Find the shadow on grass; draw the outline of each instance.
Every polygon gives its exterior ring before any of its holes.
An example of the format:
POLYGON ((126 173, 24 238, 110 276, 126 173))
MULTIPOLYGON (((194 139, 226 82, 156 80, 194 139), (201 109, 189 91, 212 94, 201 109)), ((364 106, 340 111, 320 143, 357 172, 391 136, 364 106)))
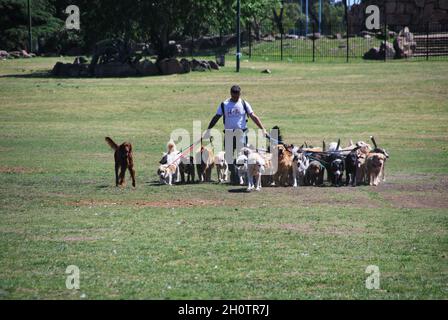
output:
POLYGON ((228 192, 231 193, 250 193, 248 192, 246 187, 242 187, 244 188, 237 188, 229 189, 228 192))

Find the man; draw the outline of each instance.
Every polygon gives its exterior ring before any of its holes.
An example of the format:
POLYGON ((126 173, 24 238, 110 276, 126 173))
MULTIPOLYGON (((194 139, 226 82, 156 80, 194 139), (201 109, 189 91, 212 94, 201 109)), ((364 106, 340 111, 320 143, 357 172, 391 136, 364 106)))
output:
MULTIPOLYGON (((225 148, 226 153, 231 152, 231 153, 247 144, 247 138, 246 134, 247 130, 247 118, 250 117, 257 126, 263 131, 263 135, 266 136, 267 132, 258 116, 254 113, 250 104, 240 98, 241 94, 241 88, 237 85, 233 85, 230 90, 231 98, 226 100, 219 105, 215 116, 211 120, 206 133, 204 137, 205 139, 209 138, 209 130, 214 127, 221 117, 224 117, 225 140, 229 141, 229 136, 233 141, 231 148, 225 148)), ((231 183, 238 183, 237 174, 233 163, 229 163, 229 167, 231 174, 231 183)))

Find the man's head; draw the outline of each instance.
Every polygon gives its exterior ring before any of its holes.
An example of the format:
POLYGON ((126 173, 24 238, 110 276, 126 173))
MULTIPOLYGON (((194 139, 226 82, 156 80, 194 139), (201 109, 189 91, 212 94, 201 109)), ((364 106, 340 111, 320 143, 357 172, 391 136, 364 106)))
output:
POLYGON ((233 85, 230 91, 232 100, 235 102, 239 100, 241 92, 241 88, 237 85, 233 85))

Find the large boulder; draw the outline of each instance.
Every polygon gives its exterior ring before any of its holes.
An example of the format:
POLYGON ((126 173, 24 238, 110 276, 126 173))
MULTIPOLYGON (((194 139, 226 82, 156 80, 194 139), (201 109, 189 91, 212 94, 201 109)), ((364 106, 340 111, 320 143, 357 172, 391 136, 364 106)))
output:
POLYGON ((395 58, 399 59, 404 58, 408 58, 412 57, 414 52, 416 48, 416 42, 414 41, 414 37, 412 33, 410 32, 408 27, 403 28, 398 34, 397 38, 393 41, 393 46, 396 52, 395 53, 395 58))
POLYGON ((160 60, 157 64, 157 65, 162 75, 167 75, 178 74, 183 73, 183 69, 182 66, 178 60, 173 58, 167 58, 160 60))
POLYGON ((8 52, 3 50, 0 50, 0 59, 6 59, 10 57, 8 56, 10 56, 8 52))
POLYGON ((219 65, 214 61, 210 60, 211 61, 207 61, 207 62, 209 65, 211 69, 218 70, 220 69, 219 65))
POLYGON ((191 70, 193 71, 197 71, 202 72, 207 70, 211 71, 211 67, 209 63, 206 61, 193 59, 191 62, 191 70))
POLYGON ((381 44, 380 48, 380 52, 383 58, 384 58, 384 54, 385 55, 387 59, 393 59, 395 56, 396 52, 393 46, 393 44, 387 41, 383 41, 381 44))
POLYGON ((110 62, 112 63, 100 64, 96 65, 94 71, 94 75, 97 77, 126 77, 138 75, 136 69, 131 66, 131 65, 127 63, 115 62, 110 62))
POLYGON ((378 47, 373 47, 363 55, 363 59, 370 60, 379 60, 383 59, 380 54, 380 51, 378 47))
POLYGON ((159 74, 159 70, 156 64, 149 60, 146 60, 139 62, 136 64, 136 68, 138 75, 145 76, 150 76, 157 75, 159 74))
POLYGON ((182 71, 184 71, 181 73, 189 73, 191 71, 191 67, 190 63, 187 59, 183 58, 180 61, 180 63, 182 67, 182 71))
POLYGON ((62 77, 76 77, 88 75, 88 66, 86 65, 83 66, 78 64, 73 64, 69 63, 65 64, 60 62, 57 62, 54 67, 51 73, 55 76, 62 77))

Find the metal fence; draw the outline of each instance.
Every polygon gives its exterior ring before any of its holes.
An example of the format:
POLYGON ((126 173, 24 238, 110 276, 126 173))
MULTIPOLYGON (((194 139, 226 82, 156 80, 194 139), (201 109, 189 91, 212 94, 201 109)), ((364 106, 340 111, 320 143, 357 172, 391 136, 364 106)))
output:
POLYGON ((292 34, 266 33, 257 39, 252 32, 247 32, 247 36, 243 38, 243 55, 252 59, 298 61, 347 61, 359 59, 386 61, 390 59, 435 60, 448 60, 448 25, 427 23, 427 24, 403 26, 399 25, 383 25, 379 30, 366 30, 361 26, 340 26, 332 30, 342 30, 346 31, 332 33, 331 29, 318 31, 316 25, 311 25, 311 32, 305 35, 292 34))
MULTIPOLYGON (((379 30, 365 30, 365 26, 346 25, 332 26, 322 29, 319 33, 317 25, 311 24, 308 29, 309 33, 300 35, 292 33, 286 34, 281 34, 274 31, 266 32, 261 32, 261 36, 257 37, 249 28, 241 34, 243 59, 248 59, 268 61, 295 61, 299 62, 334 61, 347 62, 351 61, 374 60, 385 61, 393 59, 422 60, 448 60, 448 25, 428 23, 424 24, 404 26, 400 25, 383 25, 379 30)), ((200 56, 223 55, 236 56, 236 35, 225 35, 223 36, 205 36, 195 39, 191 39, 181 42, 184 49, 184 56, 200 56)))

